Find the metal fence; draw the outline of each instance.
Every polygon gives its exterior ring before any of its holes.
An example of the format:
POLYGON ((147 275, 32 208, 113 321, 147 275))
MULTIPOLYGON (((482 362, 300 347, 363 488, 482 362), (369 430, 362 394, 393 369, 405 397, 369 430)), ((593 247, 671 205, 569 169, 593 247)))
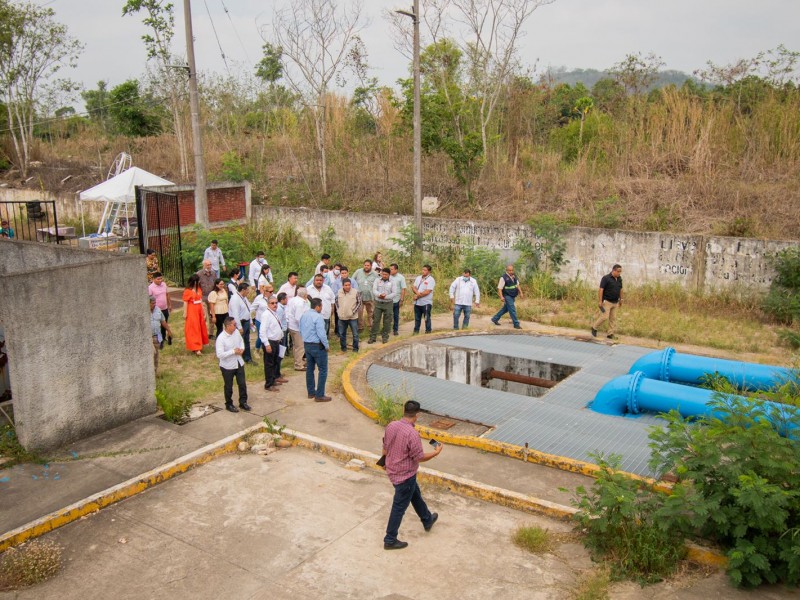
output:
POLYGON ((75 238, 74 228, 59 227, 55 201, 34 200, 32 201, 0 201, 0 221, 4 222, 0 226, 0 237, 22 240, 59 243, 66 240, 75 238))
POLYGON ((137 186, 136 191, 136 198, 139 238, 139 249, 143 256, 148 248, 154 250, 158 256, 160 269, 166 280, 175 285, 183 286, 185 282, 183 268, 178 197, 174 194, 152 191, 137 186))

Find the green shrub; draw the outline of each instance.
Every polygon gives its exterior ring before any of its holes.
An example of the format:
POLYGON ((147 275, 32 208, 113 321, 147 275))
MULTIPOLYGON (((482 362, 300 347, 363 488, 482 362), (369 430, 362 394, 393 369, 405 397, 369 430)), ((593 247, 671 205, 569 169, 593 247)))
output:
POLYGON ((405 262, 416 262, 420 257, 420 252, 422 240, 422 235, 413 223, 409 223, 400 229, 400 236, 396 238, 391 236, 388 240, 400 249, 393 249, 388 252, 391 260, 398 263, 405 262))
POLYGON ((403 416, 403 405, 408 398, 406 394, 394 395, 389 393, 387 389, 374 392, 374 408, 378 415, 377 421, 380 425, 384 426, 393 421, 400 420, 403 416))
MULTIPOLYGON (((800 580, 800 512, 800 445, 795 438, 781 435, 800 427, 799 411, 782 405, 771 405, 757 399, 752 401, 720 394, 713 404, 714 414, 690 423, 675 412, 668 415, 666 428, 654 428, 650 435, 652 450, 651 468, 658 473, 673 472, 678 479, 674 495, 692 497, 692 505, 686 507, 685 518, 692 531, 723 546, 727 550, 729 578, 737 586, 754 587, 766 582, 796 585, 800 580)), ((773 399, 791 400, 791 393, 797 389, 796 382, 787 382, 772 392, 773 399)))
POLYGON ((6 468, 18 463, 29 462, 45 462, 45 459, 33 452, 27 451, 20 443, 17 437, 15 427, 7 423, 4 425, 0 426, 0 456, 14 459, 4 464, 3 467, 6 468))
POLYGON ((18 548, 11 548, 5 552, 0 560, 0 591, 10 590, 33 585, 40 583, 55 576, 60 571, 62 548, 53 541, 34 540, 18 548))
POLYGON ((772 283, 768 294, 764 301, 763 310, 781 323, 789 325, 796 321, 800 322, 800 247, 791 247, 776 254, 771 262, 776 271, 776 276, 772 283))
POLYGON ((791 348, 796 350, 800 348, 800 331, 798 331, 787 329, 785 329, 778 332, 778 336, 782 343, 791 348))
POLYGON ((163 411, 165 419, 174 423, 181 423, 185 421, 195 401, 192 397, 167 384, 162 381, 158 381, 155 393, 158 406, 163 411))
POLYGON ((464 249, 462 260, 462 274, 464 268, 470 268, 472 276, 478 281, 482 294, 487 295, 496 295, 497 283, 499 279, 505 271, 505 265, 498 251, 483 247, 469 246, 464 249))
POLYGON ((528 225, 532 228, 537 239, 535 242, 524 238, 518 238, 514 244, 514 249, 520 252, 521 276, 527 277, 539 272, 558 273, 563 265, 568 262, 565 257, 566 247, 566 240, 565 235, 567 228, 565 224, 551 215, 543 214, 526 221, 528 225))
POLYGON ((579 510, 575 517, 580 527, 586 534, 584 543, 593 554, 593 558, 607 560, 613 578, 629 578, 645 583, 655 582, 673 573, 685 553, 684 538, 681 528, 673 526, 676 501, 671 497, 652 492, 645 482, 631 478, 627 475, 617 472, 620 457, 612 456, 607 460, 600 456, 595 456, 601 468, 597 478, 589 490, 582 486, 578 487, 573 503, 579 510))
POLYGON ((231 150, 222 154, 222 166, 220 174, 222 179, 227 181, 240 182, 247 180, 252 180, 254 177, 254 172, 251 166, 246 165, 239 154, 231 150))

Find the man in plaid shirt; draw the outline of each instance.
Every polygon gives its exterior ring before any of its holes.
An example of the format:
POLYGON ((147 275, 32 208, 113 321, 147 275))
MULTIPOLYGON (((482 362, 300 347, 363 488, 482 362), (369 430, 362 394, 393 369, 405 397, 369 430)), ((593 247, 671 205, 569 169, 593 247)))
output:
POLYGON ((420 408, 420 403, 409 399, 404 406, 404 415, 401 420, 392 422, 386 427, 383 445, 386 472, 395 489, 395 494, 384 540, 384 550, 401 549, 407 547, 409 543, 398 540, 397 535, 405 512, 410 503, 422 522, 425 531, 430 531, 438 518, 438 514, 430 512, 422 497, 416 478, 420 462, 425 462, 437 456, 443 447, 440 443, 433 452, 428 453, 424 452, 420 436, 414 427, 420 408))

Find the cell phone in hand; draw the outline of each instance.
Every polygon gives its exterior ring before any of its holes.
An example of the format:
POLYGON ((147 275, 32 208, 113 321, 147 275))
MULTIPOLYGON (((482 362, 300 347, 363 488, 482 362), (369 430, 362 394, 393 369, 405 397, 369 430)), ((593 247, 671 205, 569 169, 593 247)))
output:
POLYGON ((601 305, 599 308, 599 309, 601 313, 605 313, 606 311, 605 307, 601 305))
POLYGON ((435 448, 442 445, 440 442, 434 439, 431 439, 429 443, 432 446, 435 448))

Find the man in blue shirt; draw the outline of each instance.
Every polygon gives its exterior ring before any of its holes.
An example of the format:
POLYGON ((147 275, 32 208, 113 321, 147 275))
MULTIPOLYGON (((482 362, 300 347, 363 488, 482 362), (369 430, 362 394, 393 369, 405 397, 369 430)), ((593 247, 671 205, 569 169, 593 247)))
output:
POLYGON ((328 353, 329 347, 324 320, 321 315, 322 302, 321 298, 311 298, 310 303, 310 310, 305 311, 299 320, 299 332, 303 340, 307 363, 306 368, 306 384, 309 399, 313 398, 317 402, 326 402, 331 401, 332 397, 324 395, 328 368, 328 353), (315 387, 314 374, 315 365, 319 372, 318 378, 315 387))

